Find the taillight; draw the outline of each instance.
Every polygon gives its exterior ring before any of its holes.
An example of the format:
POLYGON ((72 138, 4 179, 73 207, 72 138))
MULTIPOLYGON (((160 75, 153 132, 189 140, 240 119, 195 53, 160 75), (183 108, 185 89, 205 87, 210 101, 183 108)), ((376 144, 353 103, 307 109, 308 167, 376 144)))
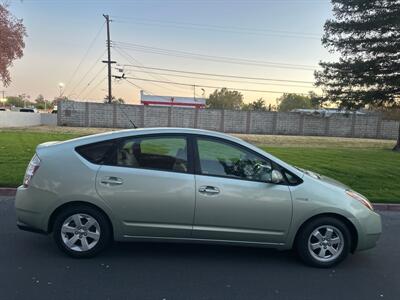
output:
POLYGON ((25 177, 24 175, 23 185, 24 187, 28 187, 30 182, 33 177, 35 173, 38 169, 40 165, 40 161, 39 157, 35 154, 32 158, 26 170, 25 177))

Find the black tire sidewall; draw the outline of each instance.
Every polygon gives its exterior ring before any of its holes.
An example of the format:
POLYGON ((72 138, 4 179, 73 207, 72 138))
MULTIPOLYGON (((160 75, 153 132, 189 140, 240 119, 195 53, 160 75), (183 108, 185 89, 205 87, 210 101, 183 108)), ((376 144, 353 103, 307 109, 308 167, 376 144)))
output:
POLYGON ((351 248, 351 236, 350 232, 348 228, 344 222, 336 218, 332 217, 320 217, 309 222, 302 228, 297 237, 296 242, 296 246, 297 252, 302 260, 307 264, 314 267, 323 268, 328 268, 336 265, 345 259, 349 253, 351 248), (325 225, 330 225, 335 227, 341 231, 344 240, 343 249, 341 253, 335 260, 327 262, 322 262, 315 259, 310 253, 308 247, 308 239, 311 233, 317 228, 325 225))
POLYGON ((96 209, 91 207, 82 205, 82 206, 69 207, 62 211, 56 216, 53 229, 53 237, 58 247, 64 252, 69 255, 73 257, 80 258, 86 258, 94 256, 107 247, 111 240, 111 229, 108 221, 106 217, 103 213, 96 209), (86 214, 92 217, 99 223, 100 229, 100 238, 97 244, 93 248, 89 250, 84 252, 80 252, 69 249, 64 243, 61 236, 61 228, 65 220, 69 217, 75 214, 86 214))

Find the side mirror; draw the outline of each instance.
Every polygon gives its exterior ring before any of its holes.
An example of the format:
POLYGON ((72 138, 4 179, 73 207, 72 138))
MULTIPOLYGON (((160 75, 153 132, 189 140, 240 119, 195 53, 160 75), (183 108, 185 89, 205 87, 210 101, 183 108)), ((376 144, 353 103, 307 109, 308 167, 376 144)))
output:
POLYGON ((283 174, 279 171, 275 169, 273 171, 272 169, 271 176, 271 183, 278 184, 283 182, 284 181, 283 174))

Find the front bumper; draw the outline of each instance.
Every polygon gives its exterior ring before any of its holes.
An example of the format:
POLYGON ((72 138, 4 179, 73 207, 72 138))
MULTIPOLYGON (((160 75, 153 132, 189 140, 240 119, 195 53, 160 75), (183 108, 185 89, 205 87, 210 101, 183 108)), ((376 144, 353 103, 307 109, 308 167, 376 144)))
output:
POLYGON ((382 227, 381 216, 377 213, 369 210, 369 213, 362 217, 359 217, 358 220, 359 225, 358 228, 358 244, 356 249, 357 251, 366 250, 375 247, 380 236, 382 231, 382 227))

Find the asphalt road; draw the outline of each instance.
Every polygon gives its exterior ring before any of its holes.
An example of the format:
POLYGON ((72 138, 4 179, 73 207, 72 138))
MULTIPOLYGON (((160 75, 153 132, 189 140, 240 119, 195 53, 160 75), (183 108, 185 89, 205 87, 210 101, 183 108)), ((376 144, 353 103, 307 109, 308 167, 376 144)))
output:
POLYGON ((139 243, 117 243, 97 258, 79 260, 70 258, 61 253, 49 237, 32 233, 19 231, 15 225, 15 216, 13 208, 13 198, 0 198, 0 299, 161 299, 231 299, 360 299, 400 299, 400 212, 382 212, 384 227, 384 231, 377 248, 349 256, 347 260, 333 269, 316 269, 303 266, 291 251, 282 252, 257 248, 179 244, 139 243))

